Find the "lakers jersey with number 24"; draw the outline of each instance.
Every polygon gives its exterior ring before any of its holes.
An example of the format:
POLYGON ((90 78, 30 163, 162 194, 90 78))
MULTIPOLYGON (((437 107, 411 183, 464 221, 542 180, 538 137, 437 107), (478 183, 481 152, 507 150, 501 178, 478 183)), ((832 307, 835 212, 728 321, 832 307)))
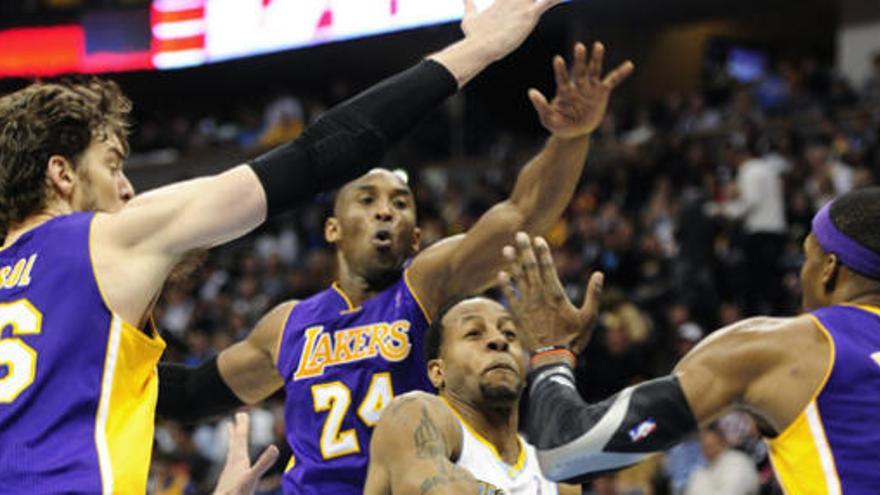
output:
POLYGON ((356 309, 337 285, 295 305, 289 315, 279 342, 278 369, 285 381, 286 399, 285 416, 288 441, 293 453, 283 478, 284 493, 307 494, 361 494, 366 479, 370 439, 381 412, 395 395, 414 390, 433 390, 427 377, 423 346, 423 339, 429 325, 428 318, 408 284, 405 273, 397 282, 356 309))
POLYGON ((156 334, 148 335, 121 320, 107 307, 94 275, 90 246, 91 212, 56 217, 31 230, 0 252, 0 493, 145 493, 150 458, 157 391, 156 364, 165 346, 156 334))

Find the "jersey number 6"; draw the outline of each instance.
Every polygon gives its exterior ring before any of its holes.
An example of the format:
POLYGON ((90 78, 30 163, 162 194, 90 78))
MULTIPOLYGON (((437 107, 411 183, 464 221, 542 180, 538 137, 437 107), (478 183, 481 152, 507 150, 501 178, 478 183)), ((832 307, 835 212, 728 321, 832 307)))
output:
POLYGON ((37 355, 36 351, 17 336, 36 335, 41 332, 42 320, 42 314, 27 299, 20 299, 13 302, 0 304, 0 333, 11 325, 11 338, 0 338, 0 367, 6 367, 5 376, 0 377, 0 403, 10 403, 32 384, 35 376, 37 355))

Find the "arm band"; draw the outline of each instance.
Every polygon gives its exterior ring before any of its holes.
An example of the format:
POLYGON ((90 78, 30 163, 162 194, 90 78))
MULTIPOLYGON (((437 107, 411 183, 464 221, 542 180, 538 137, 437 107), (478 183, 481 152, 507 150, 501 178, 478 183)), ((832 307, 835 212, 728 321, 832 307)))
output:
POLYGON ((326 112, 312 124, 295 140, 280 146, 256 158, 250 162, 264 188, 267 198, 268 216, 302 205, 319 192, 338 187, 375 167, 382 158, 389 146, 393 144, 422 117, 459 89, 455 77, 442 65, 432 60, 425 60, 413 67, 381 82, 326 112))
POLYGON ((244 404, 223 380, 219 373, 216 356, 194 368, 172 363, 160 363, 158 367, 159 373, 159 390, 157 408, 157 416, 189 423, 227 413, 244 404))
POLYGON ((651 453, 669 448, 698 427, 677 378, 672 376, 656 379, 625 389, 616 395, 598 404, 586 404, 578 394, 572 369, 562 363, 542 367, 530 373, 530 399, 527 426, 531 442, 536 446, 542 470, 547 477, 554 480, 580 481, 603 472, 617 469, 636 463, 651 453))

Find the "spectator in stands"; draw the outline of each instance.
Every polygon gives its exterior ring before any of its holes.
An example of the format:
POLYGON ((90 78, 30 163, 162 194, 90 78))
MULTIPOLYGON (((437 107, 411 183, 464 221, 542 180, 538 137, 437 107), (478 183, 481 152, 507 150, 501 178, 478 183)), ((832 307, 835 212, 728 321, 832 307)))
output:
POLYGON ((692 474, 685 491, 685 495, 757 495, 759 486, 758 474, 752 461, 748 456, 736 450, 730 448, 723 435, 717 427, 710 427, 700 432, 700 441, 703 454, 707 462, 706 466, 699 469, 692 474))

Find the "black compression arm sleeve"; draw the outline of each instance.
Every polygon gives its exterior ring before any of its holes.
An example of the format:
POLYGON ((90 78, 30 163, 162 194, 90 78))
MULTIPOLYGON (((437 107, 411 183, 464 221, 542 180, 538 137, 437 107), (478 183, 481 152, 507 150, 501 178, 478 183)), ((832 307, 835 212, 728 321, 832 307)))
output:
POLYGON ((159 375, 159 389, 157 411, 158 416, 188 423, 227 413, 244 404, 225 383, 220 375, 216 356, 195 368, 169 363, 160 363, 158 367, 159 375))
POLYGON ((296 140, 278 147, 250 162, 263 185, 267 198, 269 215, 298 206, 310 200, 315 193, 338 187, 364 173, 378 164, 388 148, 417 123, 419 119, 449 96, 455 93, 458 87, 455 77, 443 65, 431 60, 425 60, 411 68, 379 83, 325 113, 304 131, 296 140))
POLYGON ((637 462, 650 453, 666 449, 697 428, 697 423, 677 379, 673 376, 656 379, 628 388, 600 403, 587 405, 578 394, 570 366, 559 364, 540 368, 530 373, 530 397, 527 424, 530 440, 537 448, 542 470, 549 478, 557 480, 580 480, 589 475, 620 468, 637 462))

